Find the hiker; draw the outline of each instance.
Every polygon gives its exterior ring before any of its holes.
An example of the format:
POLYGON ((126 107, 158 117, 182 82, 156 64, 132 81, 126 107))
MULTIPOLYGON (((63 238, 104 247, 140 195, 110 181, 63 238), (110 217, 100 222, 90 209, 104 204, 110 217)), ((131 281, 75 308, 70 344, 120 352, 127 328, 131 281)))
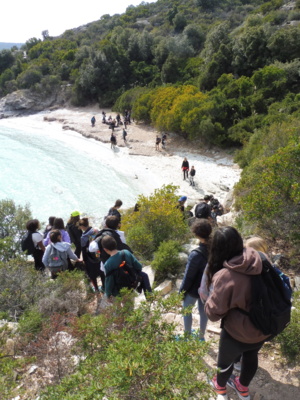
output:
POLYGON ((218 206, 216 205, 215 204, 212 208, 211 214, 212 222, 213 226, 218 226, 217 222, 218 210, 218 206))
POLYGON ((223 215, 224 211, 224 208, 217 198, 214 198, 213 194, 212 196, 211 194, 209 204, 212 210, 214 206, 217 206, 217 208, 215 208, 217 216, 219 216, 223 215))
POLYGON ((117 125, 116 126, 118 127, 120 125, 121 117, 119 113, 118 113, 116 117, 117 125))
POLYGON ((106 123, 106 114, 103 110, 102 113, 102 123, 106 123))
POLYGON ((164 134, 163 134, 161 139, 162 147, 164 150, 165 148, 167 136, 164 132, 164 134))
POLYGON ((209 220, 212 221, 211 214, 211 208, 209 204, 208 204, 210 200, 210 196, 209 195, 205 195, 203 200, 195 206, 195 217, 198 218, 204 218, 209 220))
POLYGON ((105 235, 101 240, 101 244, 106 253, 111 257, 105 262, 104 266, 106 277, 105 293, 108 298, 115 297, 119 295, 122 288, 117 284, 113 271, 117 271, 123 260, 123 255, 126 262, 132 266, 135 273, 137 277, 142 275, 139 274, 142 270, 142 266, 132 253, 127 250, 123 250, 119 251, 117 248, 117 243, 113 237, 109 235, 105 235))
POLYGON ((182 196, 178 199, 178 203, 177 208, 184 214, 185 207, 184 206, 185 202, 187 201, 187 197, 186 196, 182 196))
POLYGON ((66 228, 68 233, 70 237, 71 243, 75 244, 75 249, 74 253, 75 253, 77 257, 80 257, 81 251, 81 240, 82 232, 79 228, 78 226, 78 222, 80 218, 80 214, 78 211, 74 211, 73 213, 72 211, 70 218, 67 223, 66 228))
MULTIPOLYGON (((208 257, 208 244, 212 229, 211 224, 205 219, 200 219, 195 221, 191 228, 191 230, 194 235, 199 241, 199 246, 190 253, 186 267, 184 277, 180 287, 179 292, 184 294, 183 305, 183 309, 193 305, 193 307, 197 301, 200 320, 199 340, 205 341, 204 337, 208 319, 204 311, 204 305, 199 297, 198 290, 207 261, 208 257)), ((183 316, 184 326, 185 332, 191 334, 192 332, 192 312, 183 316)))
POLYGON ((48 219, 48 224, 45 229, 43 235, 44 235, 44 239, 46 238, 48 233, 52 230, 53 226, 53 225, 55 218, 54 216, 50 216, 48 219))
POLYGON ((127 135, 127 132, 124 128, 123 131, 122 135, 125 145, 127 141, 126 137, 127 135))
MULTIPOLYGON (((64 222, 62 218, 55 218, 53 223, 53 227, 52 230, 55 229, 59 229, 62 235, 62 241, 64 242, 71 243, 71 241, 70 237, 68 233, 65 229, 64 222)), ((44 246, 46 246, 49 244, 50 240, 50 231, 47 235, 46 239, 44 239, 43 244, 44 242, 44 246)))
POLYGON ((217 394, 227 400, 226 389, 226 384, 234 389, 241 399, 250 400, 248 387, 256 372, 258 364, 258 353, 269 335, 265 335, 253 325, 249 316, 241 312, 237 308, 247 311, 250 311, 251 295, 251 280, 253 275, 259 275, 262 270, 262 261, 258 252, 251 248, 244 248, 242 238, 235 228, 229 226, 217 229, 212 238, 211 250, 208 262, 207 273, 207 287, 212 290, 205 304, 205 311, 208 317, 212 321, 222 320, 222 328, 220 338, 217 366, 219 372, 212 379, 211 384, 217 394), (242 365, 240 377, 232 375, 233 363, 242 356, 242 365))
POLYGON ((161 142, 161 138, 159 138, 158 134, 156 137, 155 146, 155 150, 159 151, 159 145, 161 142))
POLYGON ((94 115, 91 119, 91 124, 93 128, 95 126, 95 122, 96 122, 95 116, 94 115))
POLYGON ((189 166, 189 162, 188 162, 186 157, 185 157, 182 163, 181 170, 182 168, 183 174, 183 179, 184 181, 187 177, 188 179, 189 166))
POLYGON ((194 179, 196 172, 195 168, 193 167, 195 166, 192 166, 190 172, 190 186, 195 186, 194 179))
POLYGON ((59 273, 68 269, 68 259, 71 259, 75 261, 81 261, 72 250, 70 243, 64 242, 62 240, 62 235, 59 229, 55 229, 50 232, 50 244, 47 246, 42 260, 44 265, 50 270, 52 279, 56 279, 58 274, 59 273))
POLYGON ((116 144, 117 146, 117 141, 116 137, 113 132, 114 131, 112 131, 110 139, 111 145, 111 149, 115 149, 116 144))
POLYGON ((119 211, 123 203, 122 202, 120 199, 117 199, 115 202, 114 206, 110 208, 107 215, 109 216, 114 215, 118 217, 120 223, 121 221, 121 215, 119 211))
MULTIPOLYGON (((90 243, 95 237, 98 232, 98 229, 90 227, 88 218, 80 218, 78 222, 79 229, 83 230, 82 231, 81 241, 82 257, 85 264, 85 270, 90 280, 92 286, 91 287, 94 292, 99 293, 99 289, 97 279, 99 275, 101 278, 100 267, 100 253, 91 254, 88 249, 90 243)), ((104 285, 104 279, 101 284, 104 285)))
MULTIPOLYGON (((27 239, 31 242, 30 244, 32 247, 32 252, 28 250, 28 254, 32 255, 34 259, 34 266, 37 271, 44 271, 45 267, 42 261, 43 256, 45 249, 45 247, 43 243, 43 235, 37 230, 40 228, 40 224, 39 220, 35 219, 31 220, 29 220, 26 225, 26 230, 27 228, 29 238, 27 239)), ((27 250, 22 247, 23 251, 27 250)))

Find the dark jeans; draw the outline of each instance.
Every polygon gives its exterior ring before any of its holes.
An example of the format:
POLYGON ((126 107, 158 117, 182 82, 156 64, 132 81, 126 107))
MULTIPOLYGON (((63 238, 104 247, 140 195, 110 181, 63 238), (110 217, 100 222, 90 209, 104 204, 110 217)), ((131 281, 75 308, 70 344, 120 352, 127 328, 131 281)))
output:
POLYGON ((137 289, 138 292, 141 293, 143 291, 146 296, 147 291, 148 292, 152 292, 152 290, 149 279, 148 274, 142 271, 140 271, 139 274, 142 278, 142 282, 141 283, 137 289))
POLYGON ((220 386, 224 387, 232 373, 234 363, 238 358, 242 356, 240 379, 239 379, 241 384, 248 387, 255 374, 258 367, 258 353, 265 342, 261 342, 252 344, 240 342, 234 339, 222 328, 219 345, 218 361, 217 365, 220 371, 217 375, 217 382, 220 386))
POLYGON ((36 270, 40 271, 44 271, 45 269, 45 267, 42 261, 43 256, 44 252, 40 249, 35 249, 33 256, 34 260, 34 265, 36 270))

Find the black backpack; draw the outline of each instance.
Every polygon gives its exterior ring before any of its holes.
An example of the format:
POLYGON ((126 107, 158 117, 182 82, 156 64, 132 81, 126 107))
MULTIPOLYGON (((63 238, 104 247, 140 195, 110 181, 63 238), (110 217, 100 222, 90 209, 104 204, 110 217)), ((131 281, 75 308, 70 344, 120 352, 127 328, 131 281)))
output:
POLYGON ((28 231, 22 238, 21 242, 21 246, 22 250, 23 251, 27 253, 27 255, 33 255, 35 251, 36 250, 32 239, 32 235, 33 233, 28 231))
POLYGON ((106 274, 106 277, 113 275, 114 277, 115 284, 117 288, 118 292, 119 291, 124 288, 131 289, 136 289, 139 285, 141 282, 141 277, 133 267, 126 259, 125 253, 122 249, 121 253, 122 257, 122 263, 115 269, 106 274))
POLYGON ((267 340, 270 340, 280 333, 286 328, 290 321, 291 313, 291 302, 286 293, 283 282, 282 280, 273 266, 268 260, 264 254, 259 252, 262 262, 262 271, 260 275, 253 275, 251 278, 252 282, 251 287, 252 295, 252 301, 249 313, 240 309, 239 310, 250 317, 251 321, 263 334, 272 336, 267 340))
POLYGON ((195 213, 196 218, 203 218, 207 219, 210 215, 211 214, 210 207, 207 203, 203 202, 201 203, 200 203, 196 206, 195 213))

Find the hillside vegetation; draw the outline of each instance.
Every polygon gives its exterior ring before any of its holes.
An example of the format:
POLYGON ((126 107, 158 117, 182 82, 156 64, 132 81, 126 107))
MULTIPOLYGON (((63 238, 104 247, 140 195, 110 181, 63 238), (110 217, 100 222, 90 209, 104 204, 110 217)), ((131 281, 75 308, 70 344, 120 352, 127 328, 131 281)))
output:
POLYGON ((237 207, 243 212, 239 223, 245 232, 259 231, 272 240, 280 239, 280 246, 290 251, 294 257, 299 256, 299 235, 296 223, 300 216, 299 135, 298 123, 300 104, 299 90, 300 86, 300 1, 286 2, 282 0, 184 0, 180 1, 160 0, 154 3, 128 7, 124 15, 105 15, 99 20, 82 27, 66 31, 61 37, 54 38, 44 31, 44 41, 31 37, 20 51, 14 49, 0 51, 0 97, 19 89, 28 89, 46 96, 67 86, 73 105, 85 105, 98 102, 100 106, 113 106, 116 111, 122 112, 129 107, 135 120, 151 124, 161 131, 171 131, 196 142, 196 146, 210 145, 236 148, 236 160, 244 170, 241 181, 236 189, 237 207))

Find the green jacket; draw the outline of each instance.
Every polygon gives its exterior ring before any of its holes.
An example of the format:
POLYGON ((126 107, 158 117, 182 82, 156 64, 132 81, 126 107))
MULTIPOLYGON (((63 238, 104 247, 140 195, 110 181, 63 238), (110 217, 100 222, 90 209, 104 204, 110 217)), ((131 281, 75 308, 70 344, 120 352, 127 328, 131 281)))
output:
MULTIPOLYGON (((133 266, 134 269, 138 272, 142 270, 142 264, 136 259, 134 255, 127 250, 121 250, 123 251, 118 251, 118 253, 112 256, 106 261, 104 265, 105 273, 107 274, 111 271, 118 268, 123 261, 121 252, 124 251, 126 261, 133 266)), ((115 284, 114 277, 113 273, 112 275, 106 277, 105 282, 105 293, 107 297, 119 295, 119 292, 115 284)))

